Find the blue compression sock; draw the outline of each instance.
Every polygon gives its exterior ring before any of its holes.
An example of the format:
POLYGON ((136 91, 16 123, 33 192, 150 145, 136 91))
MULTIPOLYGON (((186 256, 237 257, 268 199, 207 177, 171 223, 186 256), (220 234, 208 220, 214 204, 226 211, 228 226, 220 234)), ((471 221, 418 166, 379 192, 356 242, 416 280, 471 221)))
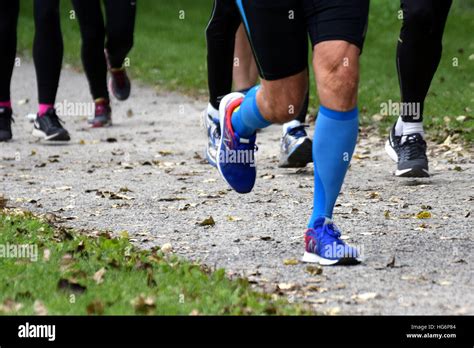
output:
POLYGON ((334 111, 321 106, 320 108, 315 127, 313 146, 314 176, 315 185, 314 192, 314 203, 313 212, 308 226, 312 228, 317 218, 320 217, 332 218, 333 209, 340 191, 351 159, 354 152, 358 134, 358 108, 345 112, 334 111))
POLYGON ((248 92, 243 101, 240 107, 234 113, 232 117, 232 126, 234 130, 240 137, 247 138, 251 136, 255 133, 257 129, 261 129, 267 127, 272 124, 264 118, 261 113, 258 107, 257 102, 257 92, 260 86, 255 86, 248 92))

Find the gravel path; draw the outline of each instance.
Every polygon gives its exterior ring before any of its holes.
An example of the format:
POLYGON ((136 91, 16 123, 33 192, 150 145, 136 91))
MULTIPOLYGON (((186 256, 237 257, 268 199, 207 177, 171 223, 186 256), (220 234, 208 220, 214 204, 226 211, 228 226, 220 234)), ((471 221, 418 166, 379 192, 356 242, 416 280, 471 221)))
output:
MULTIPOLYGON (((130 101, 113 105, 115 126, 109 129, 91 130, 86 127, 85 116, 63 116, 73 138, 70 144, 61 146, 38 143, 31 136, 32 124, 23 116, 36 110, 36 88, 32 64, 25 63, 15 71, 13 86, 16 117, 13 142, 0 145, 0 192, 10 199, 10 205, 41 213, 51 212, 63 218, 65 225, 78 228, 128 231, 134 242, 144 247, 169 243, 178 255, 214 266, 226 268, 230 274, 247 276, 252 282, 268 291, 286 294, 289 301, 307 301, 318 313, 339 314, 474 314, 473 257, 473 220, 474 184, 473 180, 474 160, 471 152, 448 142, 441 146, 430 145, 432 179, 400 180, 393 176, 394 165, 383 152, 383 140, 363 131, 357 152, 335 211, 335 218, 347 241, 362 247, 366 260, 361 266, 317 269, 295 262, 303 253, 303 235, 312 204, 313 173, 311 165, 302 170, 277 169, 280 127, 272 127, 259 135, 259 178, 253 193, 242 196, 228 190, 214 169, 201 159, 204 139, 199 119, 205 103, 171 93, 157 93, 151 88, 136 86, 130 101), (422 211, 430 212, 431 218, 419 219, 415 216, 422 211), (199 226, 211 216, 215 222, 215 226, 199 226)), ((81 103, 90 101, 85 77, 67 68, 62 75, 58 102, 81 103)))

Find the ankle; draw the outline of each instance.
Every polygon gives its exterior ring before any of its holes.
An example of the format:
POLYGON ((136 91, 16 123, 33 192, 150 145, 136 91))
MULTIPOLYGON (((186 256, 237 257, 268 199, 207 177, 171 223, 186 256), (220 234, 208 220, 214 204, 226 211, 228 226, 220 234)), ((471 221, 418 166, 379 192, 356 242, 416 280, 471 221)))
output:
POLYGON ((38 115, 40 117, 44 116, 50 109, 54 109, 54 105, 52 104, 39 104, 38 115))

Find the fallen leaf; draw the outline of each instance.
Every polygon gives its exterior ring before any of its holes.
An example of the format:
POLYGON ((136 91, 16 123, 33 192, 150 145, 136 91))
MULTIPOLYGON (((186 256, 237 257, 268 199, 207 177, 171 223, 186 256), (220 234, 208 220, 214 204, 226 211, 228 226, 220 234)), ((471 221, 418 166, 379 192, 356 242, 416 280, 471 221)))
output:
POLYGON ((142 314, 149 315, 153 314, 156 308, 155 298, 147 296, 146 298, 144 294, 141 294, 141 295, 131 301, 131 303, 134 308, 136 313, 138 314, 142 314))
POLYGON ((50 249, 44 249, 43 254, 43 261, 47 262, 48 261, 50 260, 51 253, 50 249))
POLYGON ((282 291, 288 291, 292 290, 296 288, 296 284, 292 283, 279 283, 278 285, 278 289, 282 291))
POLYGON ((287 266, 291 266, 299 264, 299 261, 295 259, 285 259, 283 263, 287 266))
POLYGON ((101 268, 100 270, 96 272, 93 276, 93 280, 97 283, 95 284, 99 284, 103 283, 104 279, 103 279, 106 272, 106 270, 105 268, 101 268))
POLYGON ((311 265, 306 267, 306 272, 313 276, 316 275, 321 275, 323 273, 323 269, 319 266, 315 266, 311 265))
POLYGON ((340 314, 341 310, 341 308, 339 307, 335 307, 331 308, 325 311, 325 314, 330 316, 334 316, 340 314))
POLYGON ((379 122, 383 120, 384 116, 379 114, 375 114, 372 116, 372 120, 376 122, 379 122))
POLYGON ((352 296, 352 299, 356 301, 357 302, 366 302, 370 300, 375 299, 380 297, 381 296, 374 292, 366 292, 368 293, 363 293, 352 296))
POLYGON ((186 200, 186 198, 178 197, 170 197, 168 198, 162 198, 158 199, 158 202, 167 202, 182 201, 186 200))
POLYGON ((171 253, 173 249, 172 245, 170 243, 166 243, 161 246, 161 251, 166 254, 171 253))
POLYGON ((194 309, 194 311, 193 309, 189 315, 192 316, 199 316, 200 314, 198 310, 194 309))
POLYGON ((267 174, 263 175, 260 177, 264 180, 270 180, 275 178, 275 175, 271 174, 267 174))
POLYGON ((370 192, 367 196, 367 198, 372 199, 379 199, 380 197, 380 193, 378 192, 370 192))
POLYGON ((44 304, 44 303, 38 300, 36 300, 33 306, 34 312, 36 315, 43 316, 48 315, 48 313, 47 309, 44 304))
POLYGON ((95 300, 88 304, 86 308, 88 315, 103 315, 105 308, 105 307, 102 301, 99 300, 95 300))
POLYGON ((4 304, 0 304, 0 313, 8 314, 17 312, 23 308, 24 307, 23 304, 15 302, 15 301, 9 298, 8 298, 2 303, 4 304))
POLYGON ((237 217, 231 216, 227 216, 227 220, 231 222, 243 221, 242 220, 242 219, 237 217))
POLYGON ((158 154, 162 156, 169 156, 173 155, 173 152, 172 151, 162 150, 157 152, 159 153, 158 154))
POLYGON ((6 208, 6 206, 8 199, 6 198, 2 195, 0 195, 0 209, 2 209, 6 208))
POLYGON ((209 217, 198 223, 199 226, 214 226, 215 224, 215 222, 212 216, 209 217))
POLYGON ((428 211, 423 211, 419 212, 416 216, 417 219, 427 219, 432 217, 431 213, 428 211))
POLYGON ((448 286, 452 285, 452 282, 444 280, 443 280, 439 282, 439 285, 444 286, 448 286))

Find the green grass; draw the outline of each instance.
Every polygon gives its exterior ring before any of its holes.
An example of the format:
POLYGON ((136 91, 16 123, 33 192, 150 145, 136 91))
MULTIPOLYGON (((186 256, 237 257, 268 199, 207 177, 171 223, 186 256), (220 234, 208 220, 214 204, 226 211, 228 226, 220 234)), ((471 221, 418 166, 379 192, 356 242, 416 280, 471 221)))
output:
MULTIPOLYGON (((174 90, 200 97, 207 95, 206 52, 204 31, 208 21, 212 6, 212 0, 140 0, 138 4, 138 10, 135 47, 130 56, 132 76, 160 89, 174 90)), ((474 20, 474 4, 469 0, 456 0, 447 23, 444 44, 444 55, 427 100, 425 111, 427 128, 431 136, 440 141, 450 134, 460 133, 464 139, 472 142, 474 138, 474 104, 474 60, 469 60, 469 56, 474 54, 474 20), (462 115, 470 116, 463 122, 456 121, 456 117, 462 115), (459 58, 459 67, 452 66, 453 58, 459 58)), ((362 110, 362 121, 364 125, 376 125, 379 130, 383 132, 394 122, 394 117, 387 117, 376 123, 371 116, 380 112, 380 104, 389 100, 399 101, 399 90, 395 62, 395 50, 401 22, 398 18, 399 0, 372 0, 369 30, 364 53, 362 57, 362 76, 360 92, 360 106, 362 110)), ((62 23, 65 41, 65 61, 76 66, 80 65, 79 53, 80 39, 76 20, 70 20, 70 3, 65 1, 62 5, 62 23)), ((28 56, 31 46, 33 29, 31 1, 22 1, 21 16, 19 28, 19 49, 28 56)), ((317 106, 317 99, 312 99, 312 112, 317 106)))
POLYGON ((167 256, 158 250, 141 251, 134 248, 125 236, 115 239, 104 233, 98 237, 86 236, 71 230, 56 228, 26 212, 0 212, 0 248, 13 245, 37 245, 38 258, 0 258, 0 313, 35 315, 34 301, 41 301, 49 314, 68 315, 106 314, 115 315, 149 314, 168 315, 188 315, 193 312, 205 315, 281 315, 304 314, 304 310, 281 299, 276 299, 269 295, 253 291, 245 279, 229 280, 225 275, 224 270, 210 271, 198 265, 181 260, 173 256, 167 256), (101 284, 93 277, 100 269, 105 269, 101 284), (149 297, 149 304, 140 303, 140 295, 143 303, 149 297), (46 249, 50 259, 44 257, 46 249), (17 304, 22 306, 12 310, 17 304))

